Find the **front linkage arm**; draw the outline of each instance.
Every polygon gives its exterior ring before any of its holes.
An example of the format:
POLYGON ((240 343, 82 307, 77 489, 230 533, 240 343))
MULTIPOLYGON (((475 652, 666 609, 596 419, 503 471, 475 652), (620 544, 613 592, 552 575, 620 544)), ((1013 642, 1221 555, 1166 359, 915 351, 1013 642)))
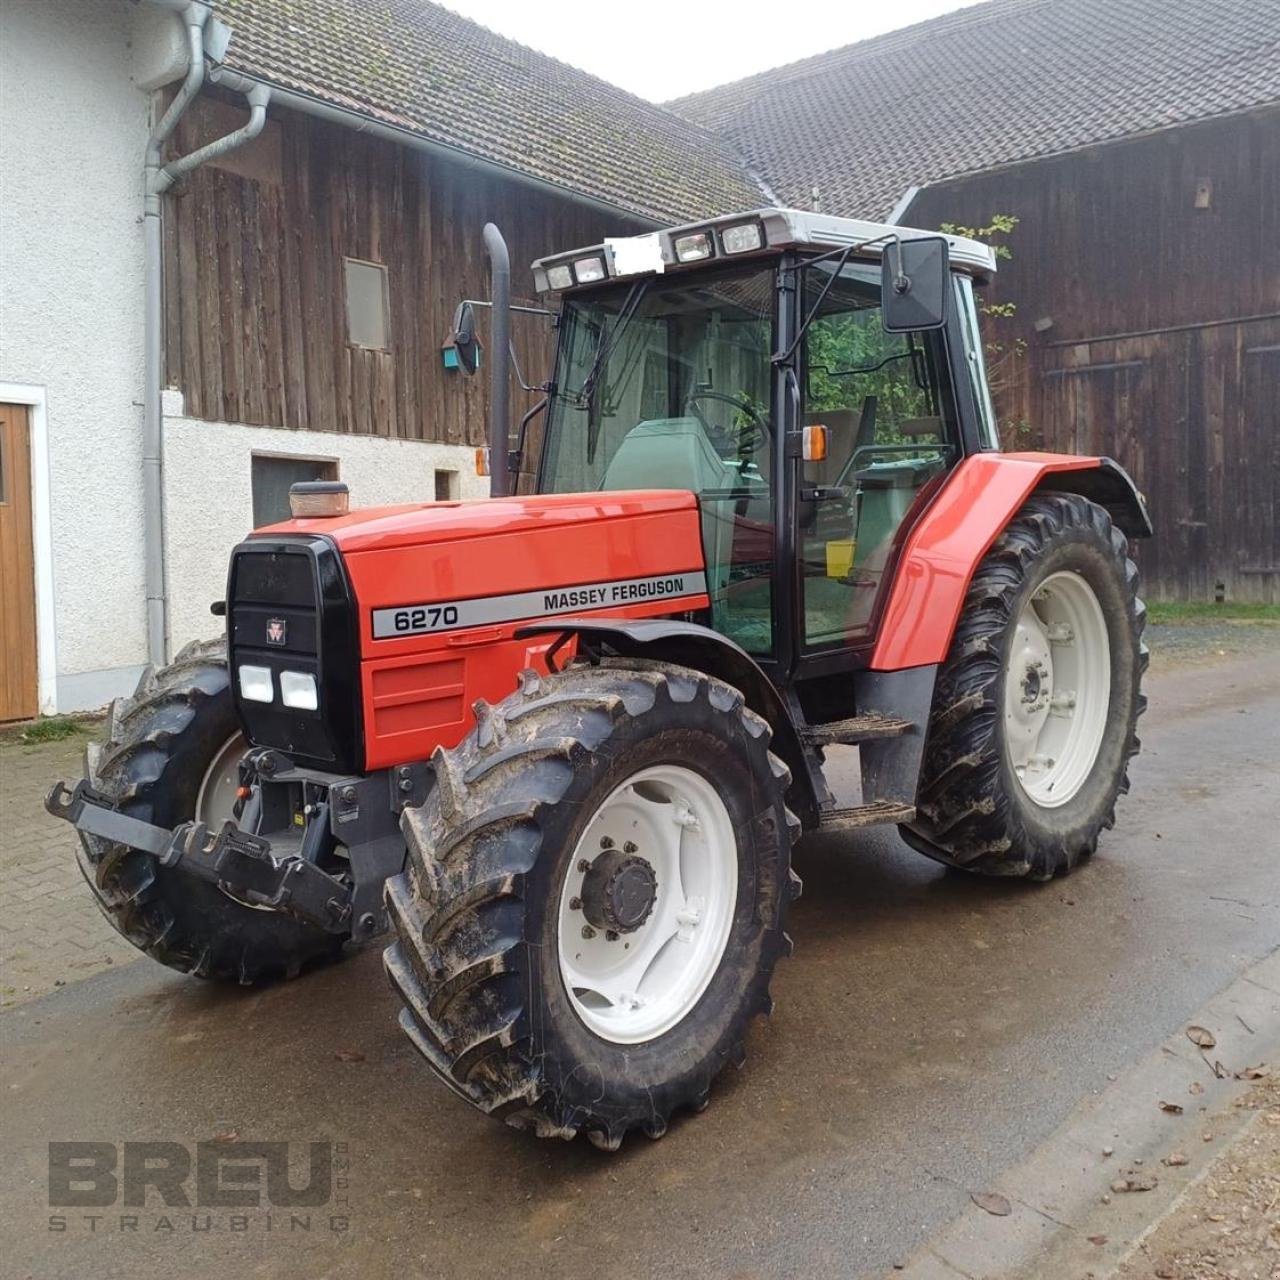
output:
POLYGON ((160 864, 219 885, 242 900, 281 911, 334 934, 350 933, 354 890, 304 858, 273 858, 269 841, 243 831, 229 820, 217 834, 200 822, 184 822, 171 831, 119 812, 111 799, 92 789, 83 779, 71 791, 59 780, 44 800, 48 813, 73 823, 82 839, 90 835, 152 853, 160 864))

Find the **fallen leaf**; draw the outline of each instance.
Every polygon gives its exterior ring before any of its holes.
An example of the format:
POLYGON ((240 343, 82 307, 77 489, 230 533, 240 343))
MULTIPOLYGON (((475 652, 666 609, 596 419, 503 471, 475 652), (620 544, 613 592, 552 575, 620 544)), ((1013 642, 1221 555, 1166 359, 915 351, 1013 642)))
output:
POLYGON ((1166 1101, 1160 1100, 1158 1104, 1160 1109, 1168 1114, 1177 1115, 1183 1114, 1184 1108, 1179 1104, 1166 1101))
POLYGON ((1246 1067, 1235 1073, 1235 1078, 1243 1080, 1258 1080, 1269 1076, 1270 1070, 1267 1064, 1263 1063, 1255 1066, 1246 1067))
POLYGON ((971 1194, 972 1201, 979 1207, 988 1213, 995 1216, 1008 1216, 1012 1210, 1010 1202, 1006 1197, 997 1193, 989 1192, 976 1192, 971 1194))
POLYGON ((1207 1214, 1206 1217, 1208 1221, 1219 1223, 1225 1221, 1225 1215, 1221 1214, 1207 1214))
POLYGON ((1216 1078, 1221 1079, 1226 1078, 1229 1073, 1223 1064, 1219 1060, 1215 1060, 1212 1064, 1211 1068, 1216 1078))
POLYGON ((237 1131, 233 1129, 229 1129, 217 1132, 212 1136, 212 1141, 219 1143, 231 1143, 237 1141, 239 1136, 237 1131))
POLYGON ((1137 1192, 1145 1192, 1154 1189, 1157 1185, 1157 1178, 1153 1175, 1131 1175, 1111 1182, 1111 1190, 1116 1193, 1137 1192))
POLYGON ((1097 1246, 1105 1245, 1108 1241, 1108 1237, 1105 1235, 1091 1235, 1087 1237, 1087 1241, 1097 1246))
POLYGON ((357 1049, 337 1049, 334 1054, 335 1059, 341 1062, 352 1063, 365 1061, 365 1054, 357 1049))
POLYGON ((1170 1167, 1179 1167, 1187 1165, 1189 1161, 1188 1157, 1184 1152, 1176 1151, 1163 1158, 1162 1163, 1170 1167))
POLYGON ((1216 1038, 1208 1029, 1197 1025, 1189 1025, 1186 1030, 1186 1034, 1193 1044, 1206 1049, 1215 1047, 1217 1043, 1216 1038))
POLYGON ((1204 1087, 1202 1083, 1198 1081, 1194 1081, 1189 1087, 1189 1092, 1193 1095, 1198 1096, 1204 1094, 1204 1087))

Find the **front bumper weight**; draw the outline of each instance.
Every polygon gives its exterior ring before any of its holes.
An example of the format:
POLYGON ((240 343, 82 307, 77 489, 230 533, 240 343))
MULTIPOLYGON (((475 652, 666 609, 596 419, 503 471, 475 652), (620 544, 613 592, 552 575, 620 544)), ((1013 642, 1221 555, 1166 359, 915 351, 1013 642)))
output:
POLYGON ((83 838, 87 834, 148 853, 164 866, 215 884, 240 900, 276 910, 333 933, 349 933, 352 910, 352 889, 314 864, 296 857, 281 859, 273 858, 269 841, 238 829, 230 820, 215 834, 203 823, 185 822, 171 831, 118 812, 111 799, 97 792, 83 779, 70 790, 59 780, 46 796, 45 808, 52 815, 72 823, 83 838))

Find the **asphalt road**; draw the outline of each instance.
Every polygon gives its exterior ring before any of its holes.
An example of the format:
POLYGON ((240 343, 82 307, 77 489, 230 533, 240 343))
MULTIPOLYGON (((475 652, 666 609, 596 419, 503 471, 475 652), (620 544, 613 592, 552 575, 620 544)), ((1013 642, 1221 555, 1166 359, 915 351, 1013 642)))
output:
POLYGON ((1068 880, 1037 888, 948 875, 886 833, 806 842, 797 859, 807 888, 791 919, 798 949, 775 978, 776 1014, 750 1037, 747 1069, 721 1081, 705 1114, 679 1120, 660 1143, 635 1136, 612 1158, 584 1144, 539 1143, 476 1115, 430 1078, 394 1024, 395 1007, 372 949, 344 965, 262 993, 215 989, 145 962, 94 977, 2 1015, 5 1175, 0 1191, 0 1272, 7 1276, 555 1275, 854 1276, 881 1274, 1052 1131, 1076 1103, 1176 1030, 1191 1011, 1280 943, 1280 789, 1280 651, 1157 673, 1132 792, 1096 860, 1068 880), (351 1167, 333 1205, 298 1219, 249 1209, 245 1230, 233 1230, 228 1210, 50 1209, 47 1188, 48 1141, 204 1140, 237 1138, 342 1142, 351 1167), (347 1231, 330 1230, 329 1214, 347 1219, 347 1231))

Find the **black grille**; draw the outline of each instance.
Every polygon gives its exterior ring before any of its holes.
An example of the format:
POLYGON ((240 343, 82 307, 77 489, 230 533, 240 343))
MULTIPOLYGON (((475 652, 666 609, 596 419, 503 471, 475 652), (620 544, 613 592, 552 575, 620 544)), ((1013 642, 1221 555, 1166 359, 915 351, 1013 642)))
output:
POLYGON ((251 538, 233 551, 228 587, 227 624, 235 701, 245 732, 254 745, 276 747, 303 764, 338 772, 358 772, 362 767, 363 754, 360 733, 359 671, 355 605, 338 550, 325 538, 251 538), (286 671, 309 673, 316 678, 319 705, 316 711, 284 707, 280 699, 280 673, 286 671), (271 704, 243 700, 239 692, 238 668, 246 664, 270 668, 276 697, 271 704))

